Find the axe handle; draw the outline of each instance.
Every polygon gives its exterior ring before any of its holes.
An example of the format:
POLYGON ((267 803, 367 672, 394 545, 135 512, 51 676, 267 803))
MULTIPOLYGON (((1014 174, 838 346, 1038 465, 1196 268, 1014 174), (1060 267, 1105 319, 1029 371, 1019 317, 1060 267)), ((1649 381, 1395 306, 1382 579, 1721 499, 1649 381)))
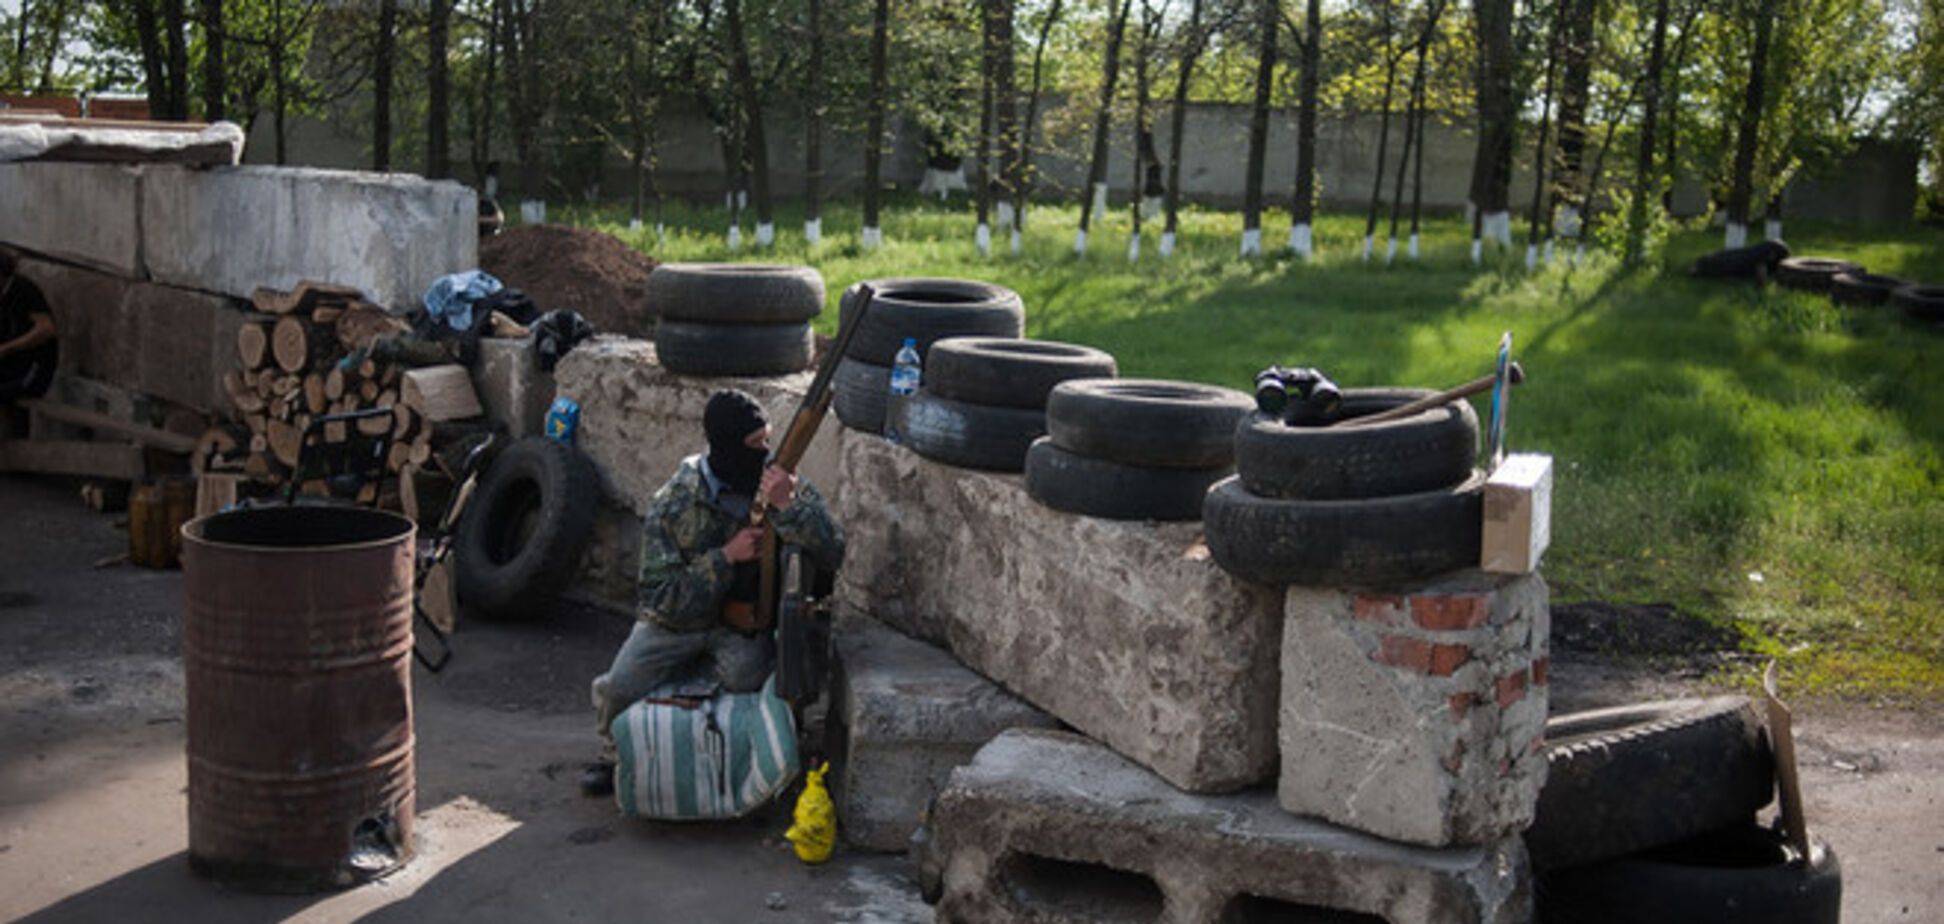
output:
POLYGON ((1389 421, 1411 416, 1491 389, 1495 381, 1495 375, 1486 375, 1454 388, 1440 392, 1379 413, 1344 419, 1329 426, 1337 428, 1350 428, 1389 421))

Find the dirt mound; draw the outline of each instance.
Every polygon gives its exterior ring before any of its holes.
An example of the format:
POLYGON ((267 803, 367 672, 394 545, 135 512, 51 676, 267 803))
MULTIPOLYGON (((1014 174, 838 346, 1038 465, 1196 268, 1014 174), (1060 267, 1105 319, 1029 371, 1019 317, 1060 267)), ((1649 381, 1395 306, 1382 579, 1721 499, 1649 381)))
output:
POLYGON ((645 284, 656 263, 611 235, 588 229, 547 224, 517 227, 482 241, 479 248, 480 267, 507 285, 525 291, 541 310, 574 310, 588 319, 601 332, 644 338, 651 336, 655 322, 645 303, 645 284))

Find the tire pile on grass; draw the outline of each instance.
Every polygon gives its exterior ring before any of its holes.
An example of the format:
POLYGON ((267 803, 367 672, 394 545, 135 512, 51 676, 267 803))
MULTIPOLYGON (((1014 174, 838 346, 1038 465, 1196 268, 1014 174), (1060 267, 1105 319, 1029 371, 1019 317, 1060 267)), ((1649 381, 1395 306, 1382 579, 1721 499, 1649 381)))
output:
POLYGON ((1025 483, 1029 496, 1054 509, 1108 519, 1176 521, 1199 520, 1208 488, 1233 472, 1233 435, 1238 421, 1252 405, 1248 395, 1226 388, 1163 380, 1085 379, 1058 384, 1049 395, 1046 412, 1048 435, 1033 442, 1026 456, 1025 483))
POLYGON ((810 267, 754 264, 662 264, 647 278, 647 305, 660 317, 653 334, 658 360, 664 369, 680 374, 707 377, 788 375, 810 366, 814 340, 809 322, 823 310, 824 286, 821 275, 810 267))
POLYGON ((1913 321, 1944 324, 1944 286, 1924 284, 1893 276, 1872 274, 1859 264, 1837 258, 1791 256, 1788 246, 1778 241, 1764 241, 1754 245, 1715 252, 1696 259, 1691 274, 1702 278, 1752 278, 1760 282, 1771 278, 1786 288, 1826 294, 1838 305, 1853 306, 1894 305, 1913 321))
POLYGON ((647 281, 657 263, 613 236, 590 229, 546 224, 520 226, 480 241, 479 267, 509 286, 523 291, 543 310, 571 310, 579 313, 600 331, 645 338, 651 334, 655 322, 652 306, 645 297, 647 281))

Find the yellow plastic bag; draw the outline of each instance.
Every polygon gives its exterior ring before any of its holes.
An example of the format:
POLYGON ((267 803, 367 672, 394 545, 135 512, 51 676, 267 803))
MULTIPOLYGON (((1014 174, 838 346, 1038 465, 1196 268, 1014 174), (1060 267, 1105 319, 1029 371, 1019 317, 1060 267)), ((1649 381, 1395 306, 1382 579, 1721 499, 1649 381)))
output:
POLYGON ((823 780, 830 767, 827 762, 808 774, 806 785, 794 808, 792 825, 784 835, 793 845, 797 858, 808 864, 820 864, 828 860, 834 851, 836 828, 834 808, 823 780))

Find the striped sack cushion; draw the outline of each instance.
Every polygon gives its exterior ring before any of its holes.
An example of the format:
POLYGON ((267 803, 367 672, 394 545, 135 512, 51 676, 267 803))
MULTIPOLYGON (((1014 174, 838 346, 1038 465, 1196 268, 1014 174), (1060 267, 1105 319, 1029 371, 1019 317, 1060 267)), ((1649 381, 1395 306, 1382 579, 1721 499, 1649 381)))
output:
POLYGON ((615 786, 616 801, 623 816, 665 820, 736 819, 783 793, 800 769, 794 720, 789 705, 774 694, 774 677, 758 693, 717 693, 692 707, 657 700, 654 694, 617 715, 610 729, 618 750, 615 786))

